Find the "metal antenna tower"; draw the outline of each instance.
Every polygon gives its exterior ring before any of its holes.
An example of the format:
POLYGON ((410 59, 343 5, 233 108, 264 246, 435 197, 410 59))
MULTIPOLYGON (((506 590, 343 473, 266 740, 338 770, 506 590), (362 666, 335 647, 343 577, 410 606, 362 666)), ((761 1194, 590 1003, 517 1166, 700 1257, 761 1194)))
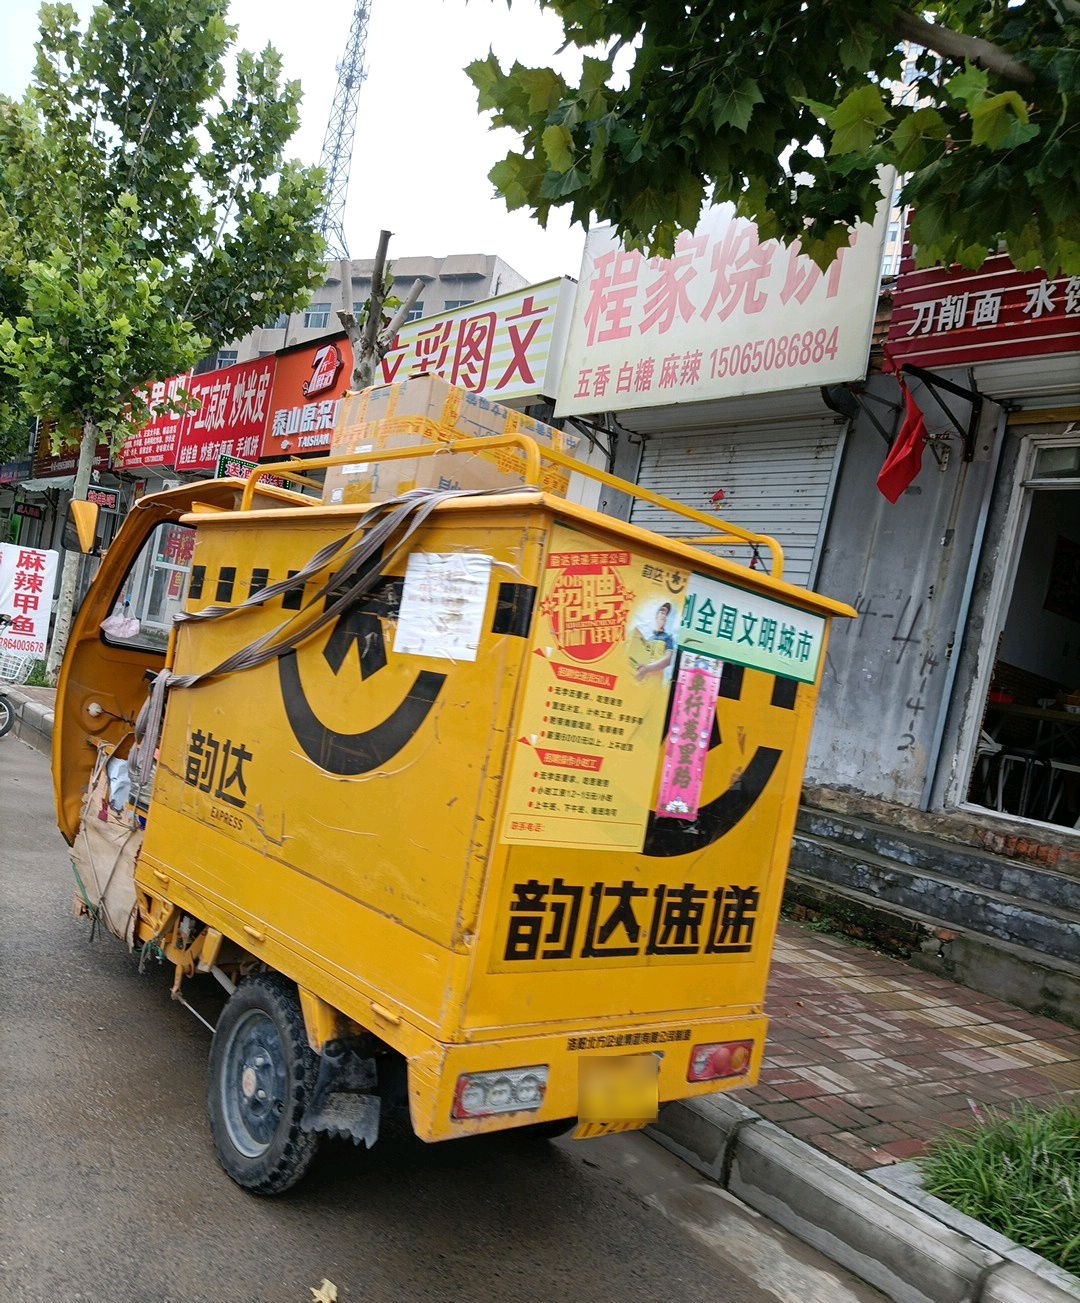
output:
POLYGON ((352 23, 343 57, 337 65, 338 80, 321 151, 320 166, 325 172, 325 202, 320 230, 328 242, 328 256, 335 258, 349 258, 348 246, 344 230, 344 217, 354 145, 355 131, 360 89, 366 75, 365 67, 367 28, 370 11, 370 0, 356 0, 352 23))

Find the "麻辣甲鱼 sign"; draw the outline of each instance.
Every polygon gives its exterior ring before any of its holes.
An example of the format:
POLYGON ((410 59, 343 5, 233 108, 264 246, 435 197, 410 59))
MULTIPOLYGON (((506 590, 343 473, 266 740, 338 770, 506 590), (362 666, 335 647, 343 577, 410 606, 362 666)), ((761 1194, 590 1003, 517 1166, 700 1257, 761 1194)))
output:
POLYGON ((815 682, 825 639, 826 619, 779 601, 695 573, 691 578, 682 611, 678 640, 680 648, 807 683, 815 682))

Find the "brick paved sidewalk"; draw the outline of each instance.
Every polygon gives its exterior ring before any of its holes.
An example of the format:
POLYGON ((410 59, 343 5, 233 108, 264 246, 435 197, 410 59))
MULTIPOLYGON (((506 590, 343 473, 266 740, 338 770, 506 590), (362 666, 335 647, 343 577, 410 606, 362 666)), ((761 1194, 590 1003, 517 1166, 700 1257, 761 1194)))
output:
POLYGON ((988 1107, 1008 1108, 1021 1100, 1043 1105, 1064 1094, 1080 1097, 1080 1031, 1032 1014, 889 958, 785 922, 779 932, 767 1000, 771 1023, 765 1063, 759 1085, 734 1096, 778 1126, 861 1171, 918 1156, 930 1138, 946 1128, 969 1125, 988 1107))
POLYGON ((54 708, 56 692, 55 688, 38 687, 19 684, 20 685, 9 686, 8 690, 14 695, 19 695, 51 710, 54 708))

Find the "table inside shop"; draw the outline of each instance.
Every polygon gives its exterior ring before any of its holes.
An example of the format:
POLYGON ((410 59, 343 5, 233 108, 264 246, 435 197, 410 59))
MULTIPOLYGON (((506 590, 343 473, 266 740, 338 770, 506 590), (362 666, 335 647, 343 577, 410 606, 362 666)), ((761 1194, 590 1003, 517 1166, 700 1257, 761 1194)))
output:
MULTIPOLYGON (((1045 747, 1049 756, 1055 757, 1057 750, 1064 752, 1059 758, 1072 759, 1080 755, 1080 712, 1073 712, 1058 708, 1048 708, 1008 703, 989 703, 988 714, 995 713, 1007 718, 1031 720, 1035 722, 1034 746, 1039 749, 1045 747)), ((990 729, 991 735, 998 741, 997 730, 990 729)))

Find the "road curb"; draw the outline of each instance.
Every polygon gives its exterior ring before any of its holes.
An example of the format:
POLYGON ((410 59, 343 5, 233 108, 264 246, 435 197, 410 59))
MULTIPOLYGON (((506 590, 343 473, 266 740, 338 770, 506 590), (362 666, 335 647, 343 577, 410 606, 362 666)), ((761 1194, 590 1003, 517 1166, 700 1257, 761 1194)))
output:
POLYGON ((17 686, 4 685, 2 689, 14 708, 15 720, 11 734, 48 756, 51 756, 54 719, 54 711, 24 695, 17 686))
POLYGON ((765 1120, 733 1099, 713 1096, 668 1104, 646 1134, 735 1196, 899 1303, 1078 1303, 1080 1290, 1063 1271, 1052 1280, 1023 1261, 1006 1256, 1007 1240, 993 1247, 930 1212, 924 1194, 921 1206, 892 1189, 850 1169, 765 1120))

